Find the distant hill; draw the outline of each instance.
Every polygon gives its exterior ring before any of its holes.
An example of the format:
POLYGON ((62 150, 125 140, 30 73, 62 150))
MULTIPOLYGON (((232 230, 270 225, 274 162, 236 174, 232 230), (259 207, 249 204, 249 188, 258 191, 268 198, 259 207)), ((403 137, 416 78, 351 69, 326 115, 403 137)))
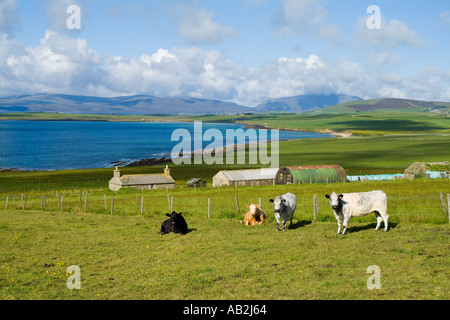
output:
POLYGON ((440 113, 450 113, 450 103, 448 102, 425 101, 408 99, 385 98, 387 99, 375 99, 349 102, 326 108, 320 110, 315 112, 322 113, 342 113, 365 112, 373 112, 387 110, 394 112, 413 111, 418 111, 440 113))
POLYGON ((234 103, 215 100, 188 98, 164 98, 145 95, 139 95, 107 98, 101 97, 69 95, 59 94, 37 94, 33 95, 22 95, 0 98, 0 113, 5 112, 49 112, 64 113, 87 114, 198 114, 232 114, 250 112, 254 112, 253 108, 242 106, 234 103))
POLYGON ((358 101, 362 100, 361 98, 354 96, 335 94, 331 94, 329 95, 303 95, 273 99, 267 101, 255 107, 255 112, 288 112, 301 113, 308 112, 353 101, 358 101))

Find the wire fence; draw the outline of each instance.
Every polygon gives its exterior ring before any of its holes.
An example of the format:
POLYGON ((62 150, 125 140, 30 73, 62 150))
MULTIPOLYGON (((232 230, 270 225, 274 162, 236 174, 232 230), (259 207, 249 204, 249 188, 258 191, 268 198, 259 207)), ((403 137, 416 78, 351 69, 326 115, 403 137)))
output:
MULTIPOLYGON (((195 216, 209 218, 218 218, 241 219, 248 210, 246 206, 252 203, 260 203, 263 209, 268 215, 273 217, 273 208, 269 201, 271 195, 261 189, 253 192, 240 192, 233 188, 224 188, 224 190, 195 191, 180 193, 161 193, 154 195, 147 193, 142 193, 138 195, 103 193, 96 191, 76 191, 50 192, 39 194, 12 194, 0 198, 0 213, 2 209, 10 211, 29 211, 87 213, 109 215, 122 215, 126 216, 141 215, 145 216, 160 215, 173 211, 182 212, 187 216, 195 216)), ((450 222, 450 194, 441 193, 429 194, 398 195, 388 196, 388 214, 391 222, 399 222, 404 221, 413 222, 436 223, 441 224, 450 222)), ((301 220, 327 221, 334 220, 334 215, 326 198, 321 195, 306 193, 297 195, 297 207, 294 219, 301 220)), ((363 221, 374 217, 371 215, 365 218, 357 218, 363 221)))

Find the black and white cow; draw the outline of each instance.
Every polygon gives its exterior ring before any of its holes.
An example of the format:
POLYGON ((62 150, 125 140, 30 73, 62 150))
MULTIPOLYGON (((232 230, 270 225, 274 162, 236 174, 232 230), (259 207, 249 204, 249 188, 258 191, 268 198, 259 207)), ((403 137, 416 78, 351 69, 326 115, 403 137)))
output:
POLYGON ((344 226, 343 234, 345 234, 347 229, 349 219, 352 217, 359 217, 367 215, 374 212, 377 219, 377 225, 375 230, 379 230, 382 221, 384 221, 385 232, 388 230, 387 198, 387 196, 383 191, 376 191, 356 193, 350 193, 338 194, 334 192, 330 195, 324 195, 330 201, 330 205, 338 222, 338 234, 340 234, 342 223, 344 226))
POLYGON ((170 217, 162 223, 161 228, 160 234, 162 235, 167 234, 171 232, 178 233, 182 235, 184 235, 188 233, 188 228, 187 223, 186 221, 182 215, 182 213, 178 213, 174 211, 171 214, 167 213, 166 216, 170 217))
POLYGON ((292 221, 295 210, 296 210, 297 200, 295 195, 291 193, 288 193, 270 200, 274 205, 274 212, 277 223, 277 231, 281 231, 279 229, 280 220, 283 219, 283 231, 285 231, 287 219, 290 218, 290 226, 292 225, 292 221))

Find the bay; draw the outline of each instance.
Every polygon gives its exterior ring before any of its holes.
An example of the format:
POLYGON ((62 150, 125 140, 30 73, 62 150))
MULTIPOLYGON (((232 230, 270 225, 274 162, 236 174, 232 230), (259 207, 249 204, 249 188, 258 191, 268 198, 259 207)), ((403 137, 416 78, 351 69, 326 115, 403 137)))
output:
MULTIPOLYGON (((105 168, 112 167, 114 162, 131 162, 142 159, 160 157, 168 154, 179 141, 171 141, 172 133, 177 129, 187 129, 193 136, 194 128, 194 123, 173 122, 94 122, 72 121, 0 121, 0 169, 6 169, 13 168, 21 170, 53 170, 99 168, 105 168)), ((287 131, 280 131, 279 138, 283 140, 310 138, 331 137, 329 135, 314 133, 287 131)), ((225 138, 226 129, 245 129, 242 125, 223 123, 202 123, 203 132, 212 128, 220 130, 225 138)), ((210 142, 204 142, 203 147, 207 146, 210 142)))

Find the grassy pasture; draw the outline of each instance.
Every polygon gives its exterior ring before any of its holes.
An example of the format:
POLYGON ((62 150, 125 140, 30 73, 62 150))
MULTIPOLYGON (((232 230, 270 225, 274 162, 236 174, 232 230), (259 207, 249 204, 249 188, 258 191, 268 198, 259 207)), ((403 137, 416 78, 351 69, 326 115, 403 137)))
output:
POLYGON ((46 192, 47 206, 44 212, 40 210, 41 193, 34 190, 28 190, 26 208, 22 207, 21 193, 15 193, 16 205, 4 211, 4 192, 0 201, 0 299, 262 299, 448 299, 450 225, 441 208, 438 192, 450 193, 450 183, 444 180, 429 180, 323 184, 259 187, 189 189, 181 186, 168 192, 174 199, 174 209, 183 212, 189 224, 190 231, 186 236, 174 235, 160 236, 158 232, 168 207, 166 190, 144 191, 125 190, 115 193, 99 188, 95 176, 96 170, 92 170, 91 181, 87 181, 84 192, 89 194, 88 213, 84 213, 76 193, 83 190, 67 188, 57 192, 64 196, 65 210, 61 213, 54 191, 46 192), (350 220, 349 233, 344 236, 336 236, 337 226, 324 194, 331 192, 369 191, 382 188, 388 195, 391 230, 374 232, 375 220, 374 215, 350 220), (276 224, 267 199, 288 191, 297 195, 299 203, 292 228, 285 232, 275 232, 276 224), (260 197, 270 219, 262 226, 246 227, 239 223, 245 212, 244 204, 258 202, 260 197), (68 290, 65 284, 69 276, 66 272, 69 265, 80 266, 82 279, 81 290, 68 290), (382 286, 380 290, 368 290, 366 283, 368 277, 367 268, 372 265, 380 266, 382 286), (320 214, 317 221, 313 221, 313 194, 319 195, 320 214), (135 201, 144 195, 145 213, 141 216, 135 201), (115 213, 110 215, 110 198, 115 197, 115 213), (239 198, 241 211, 237 214, 234 200, 236 194, 239 198), (207 218, 207 198, 211 199, 211 219, 207 218), (104 194, 107 194, 108 210, 104 208, 104 194))
MULTIPOLYGON (((310 299, 449 299, 449 246, 450 225, 439 200, 439 193, 450 194, 450 180, 429 180, 323 184, 257 187, 188 189, 185 184, 192 177, 204 178, 211 186, 211 177, 221 169, 243 167, 239 165, 221 166, 203 166, 186 165, 170 168, 178 186, 173 190, 140 191, 134 190, 109 191, 107 182, 112 176, 112 169, 72 170, 49 172, 0 172, 0 299, 216 299, 287 300, 310 299), (368 191, 376 189, 384 190, 388 196, 389 232, 375 231, 375 215, 350 220, 348 235, 336 236, 337 225, 324 195, 333 191, 340 192, 368 191), (299 202, 292 229, 285 232, 275 232, 276 224, 268 199, 289 191, 297 195, 299 202), (183 212, 188 222, 190 231, 186 236, 157 234, 168 209, 167 194, 174 199, 174 209, 183 212), (239 224, 245 213, 245 204, 257 203, 260 199, 270 218, 262 226, 248 227, 239 224), (66 271, 71 264, 81 268, 81 290, 69 290, 65 284, 69 276, 66 271), (368 278, 367 267, 377 265, 381 270, 381 290, 368 290, 366 283, 368 278), (313 197, 318 194, 320 213, 314 222, 313 197), (88 211, 84 213, 84 196, 80 204, 80 194, 88 196, 88 211), (211 199, 211 219, 207 218, 207 198, 211 199), (140 215, 140 198, 144 196, 144 214, 140 215), (235 196, 239 197, 240 213, 236 211, 235 196), (46 199, 46 208, 41 210, 42 194, 46 199), (63 212, 56 196, 63 196, 63 212), (111 215, 111 200, 114 196, 114 215, 111 215)), ((239 121, 273 127, 310 130, 325 129, 354 131, 358 136, 350 139, 311 139, 280 142, 280 165, 340 164, 351 174, 398 173, 415 161, 449 160, 450 125, 447 117, 424 114, 397 115, 367 114, 356 115, 273 115, 201 117, 195 119, 207 121, 239 121), (397 117, 403 118, 398 127, 392 127, 397 117)), ((123 168, 122 174, 161 172, 162 166, 137 168, 123 168)), ((136 121, 125 117, 115 121, 136 121)), ((108 117, 100 117, 97 121, 109 121, 108 117)), ((77 120, 90 120, 80 116, 77 120)))

